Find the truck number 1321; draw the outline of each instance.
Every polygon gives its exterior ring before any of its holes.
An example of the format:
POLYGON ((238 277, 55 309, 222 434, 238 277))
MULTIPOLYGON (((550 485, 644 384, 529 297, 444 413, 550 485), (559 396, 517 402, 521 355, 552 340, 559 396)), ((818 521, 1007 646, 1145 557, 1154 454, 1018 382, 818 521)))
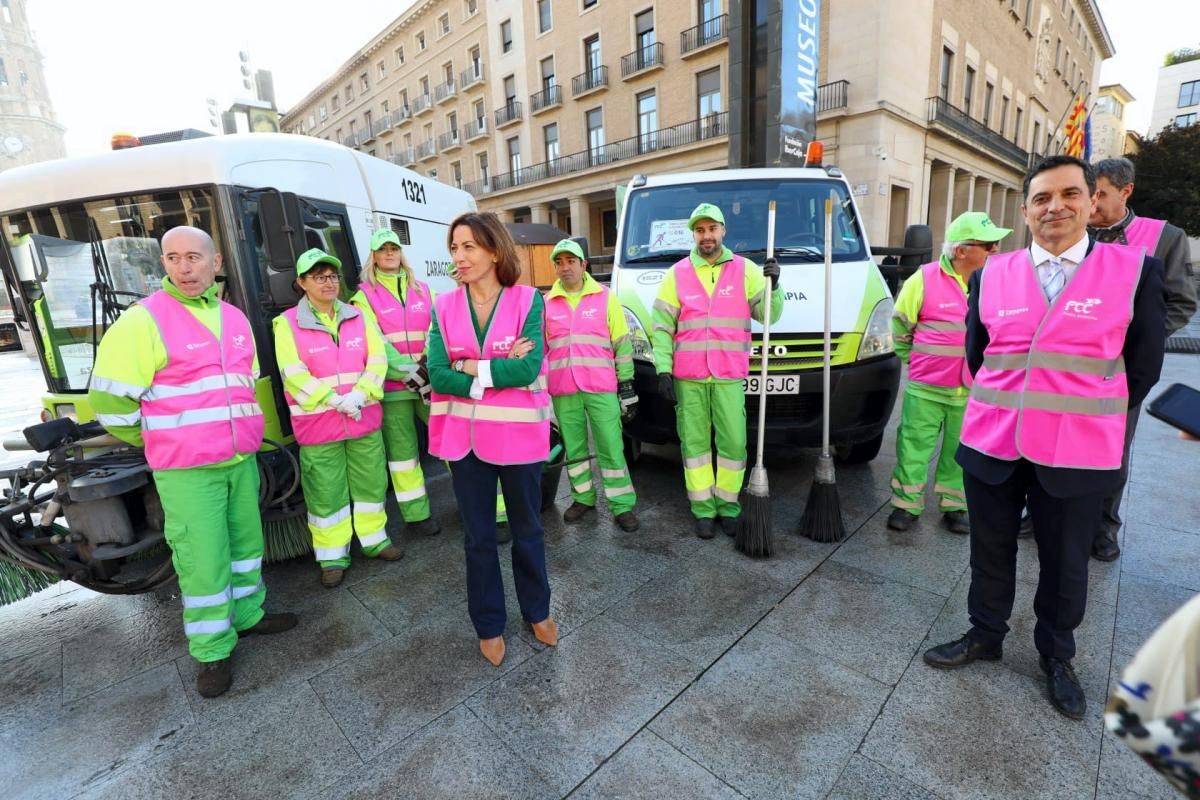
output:
POLYGON ((426 204, 425 187, 417 182, 405 179, 401 181, 402 186, 407 200, 416 203, 426 204))

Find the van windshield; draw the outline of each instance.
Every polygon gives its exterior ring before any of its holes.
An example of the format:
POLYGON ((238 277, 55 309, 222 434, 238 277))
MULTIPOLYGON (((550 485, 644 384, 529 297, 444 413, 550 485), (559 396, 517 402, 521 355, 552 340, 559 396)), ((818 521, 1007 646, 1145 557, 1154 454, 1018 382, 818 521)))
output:
POLYGON ((824 260, 824 202, 832 189, 837 196, 833 217, 832 260, 836 262, 858 262, 869 258, 854 207, 843 183, 833 180, 761 179, 757 178, 639 189, 630 192, 618 262, 624 267, 661 267, 663 263, 677 260, 691 251, 694 242, 686 224, 692 210, 703 201, 716 204, 724 212, 726 228, 724 244, 736 253, 761 261, 766 252, 768 201, 776 200, 775 247, 781 260, 824 260))

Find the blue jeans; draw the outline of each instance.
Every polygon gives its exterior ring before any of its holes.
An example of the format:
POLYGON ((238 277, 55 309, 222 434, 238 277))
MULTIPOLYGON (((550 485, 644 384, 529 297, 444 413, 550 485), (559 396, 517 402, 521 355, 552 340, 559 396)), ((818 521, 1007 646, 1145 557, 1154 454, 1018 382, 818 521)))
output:
POLYGON ((500 466, 481 461, 471 451, 463 459, 452 462, 450 471, 460 514, 465 530, 464 542, 469 615, 480 639, 502 636, 506 625, 505 595, 497 547, 495 509, 495 486, 499 478, 513 535, 511 559, 517 597, 523 617, 533 624, 549 618, 550 589, 548 581, 544 545, 544 532, 540 520, 542 463, 500 466))

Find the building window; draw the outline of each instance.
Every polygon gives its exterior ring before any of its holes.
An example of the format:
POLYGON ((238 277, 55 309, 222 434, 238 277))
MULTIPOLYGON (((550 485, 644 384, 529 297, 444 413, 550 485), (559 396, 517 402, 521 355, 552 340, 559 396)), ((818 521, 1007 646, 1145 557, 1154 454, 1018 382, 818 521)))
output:
POLYGON ((1033 124, 1032 133, 1030 139, 1030 147, 1031 151, 1038 152, 1037 149, 1039 144, 1041 123, 1039 121, 1035 120, 1033 124))
POLYGON ((940 67, 939 90, 938 96, 944 101, 949 101, 950 97, 951 82, 954 54, 948 47, 943 47, 940 67))
POLYGON ((407 110, 409 105, 407 89, 402 89, 399 94, 400 108, 407 110))
POLYGON ((398 67, 404 65, 405 61, 404 49, 403 46, 399 46, 394 52, 397 64, 398 67))
MULTIPOLYGON (((982 113, 982 121, 985 127, 990 127, 991 114, 994 97, 994 86, 990 83, 985 83, 985 90, 982 113)), ((1003 123, 1001 126, 1001 132, 1003 132, 1003 123)))
POLYGON ((557 122, 543 127, 544 139, 544 148, 545 160, 548 162, 553 162, 557 160, 560 154, 558 130, 557 122))
POLYGON ((381 103, 381 119, 385 119, 389 113, 390 109, 389 101, 383 100, 381 103))
POLYGON ((1007 128, 1007 121, 1010 102, 1009 97, 1002 97, 1001 102, 1001 108, 999 122, 999 132, 1003 135, 1007 128))
POLYGON ((386 65, 384 61, 380 61, 377 65, 377 77, 382 80, 386 74, 386 65))
POLYGON ((462 170, 461 163, 456 161, 450 164, 451 183, 455 188, 462 189, 463 182, 462 179, 462 170))
POLYGON ((639 151, 645 151, 657 149, 657 98, 654 89, 637 95, 636 99, 638 120, 639 151))
POLYGON ((453 86, 454 77, 453 62, 446 62, 443 66, 443 77, 444 83, 448 86, 453 86))
POLYGON ((319 118, 321 122, 325 122, 327 120, 328 116, 327 108, 325 104, 321 104, 318 110, 319 118))
POLYGON ((477 163, 480 180, 486 185, 489 179, 489 164, 487 152, 482 152, 477 155, 477 163))
POLYGON ((364 124, 367 135, 369 135, 371 131, 372 119, 372 112, 368 110, 364 112, 364 124))
POLYGON ((550 0, 537 0, 536 7, 539 33, 547 33, 552 27, 552 19, 551 4, 550 0))
POLYGON ((654 11, 650 9, 635 15, 636 44, 639 55, 639 67, 654 63, 655 54, 654 49, 655 40, 654 19, 654 11))
POLYGON ((477 79, 482 78, 481 52, 479 47, 477 46, 470 49, 469 56, 473 76, 477 79))
POLYGON ((591 164, 603 163, 603 152, 605 140, 603 121, 603 112, 600 107, 586 112, 585 119, 589 152, 589 160, 591 164))
POLYGON ((599 0, 583 0, 582 5, 583 11, 596 6, 599 0))
POLYGON ((541 82, 542 90, 547 92, 556 85, 556 78, 553 57, 549 57, 540 61, 541 82))
POLYGON ((1183 108, 1193 105, 1200 104, 1200 80, 1181 83, 1179 92, 1178 107, 1183 108))
POLYGON ((458 136, 458 130, 457 113, 452 111, 446 116, 447 129, 453 136, 456 140, 458 136))
POLYGON ((419 81, 419 85, 423 96, 430 94, 430 90, 429 79, 427 75, 421 77, 419 81))
POLYGON ((511 20, 505 20, 500 25, 500 29, 502 48, 502 53, 507 53, 511 51, 513 47, 513 30, 511 20))
POLYGON ((481 131, 486 129, 486 114, 484 101, 481 99, 475 101, 473 108, 474 118, 481 131))
POLYGON ((1060 36, 1056 40, 1054 68, 1061 73, 1062 55, 1062 40, 1060 36))
POLYGON ((353 91, 353 84, 347 84, 345 88, 345 94, 346 102, 348 103, 352 100, 354 96, 353 91))
POLYGON ((588 85, 593 85, 598 84, 600 78, 599 74, 602 64, 600 46, 600 36, 596 34, 584 40, 584 60, 585 72, 588 73, 588 85))
POLYGON ((369 93, 369 82, 367 73, 362 73, 360 76, 360 91, 364 94, 369 93))
POLYGON ((335 93, 332 97, 332 107, 333 111, 337 112, 340 108, 340 94, 335 93))
POLYGON ((466 0, 466 17, 473 17, 478 11, 478 0, 466 0))
POLYGON ((415 38, 416 40, 416 45, 418 52, 423 52, 426 48, 426 41, 424 31, 417 33, 415 38))
POLYGON ((969 116, 971 116, 973 92, 976 74, 975 68, 968 66, 965 73, 965 78, 963 92, 963 111, 969 116))
POLYGON ((449 34, 451 29, 450 24, 450 18, 448 13, 445 13, 438 18, 438 29, 439 37, 449 34))
POLYGON ((1196 123, 1197 117, 1197 113, 1194 112, 1186 114, 1175 116, 1174 124, 1178 127, 1187 127, 1196 123))
POLYGON ((616 246, 617 215, 615 209, 607 209, 601 212, 602 227, 602 246, 605 248, 612 248, 616 246))
POLYGON ((508 166, 511 173, 516 173, 520 171, 521 167, 520 145, 519 136, 515 136, 507 140, 508 166))
POLYGON ((509 75, 503 79, 503 89, 505 97, 505 105, 510 111, 514 108, 514 104, 516 100, 516 93, 515 76, 509 75))
POLYGON ((1023 115, 1024 112, 1022 108, 1018 106, 1016 111, 1013 142, 1018 143, 1019 142, 1022 129, 1023 115))
POLYGON ((386 142, 384 148, 385 158, 392 159, 394 155, 394 147, 391 141, 386 142))
POLYGON ((718 117, 722 110, 720 71, 718 67, 697 74, 697 118, 701 121, 702 135, 714 135, 719 124, 718 117))
POLYGON ((316 118, 314 114, 309 114, 307 118, 306 129, 310 131, 316 127, 316 118))

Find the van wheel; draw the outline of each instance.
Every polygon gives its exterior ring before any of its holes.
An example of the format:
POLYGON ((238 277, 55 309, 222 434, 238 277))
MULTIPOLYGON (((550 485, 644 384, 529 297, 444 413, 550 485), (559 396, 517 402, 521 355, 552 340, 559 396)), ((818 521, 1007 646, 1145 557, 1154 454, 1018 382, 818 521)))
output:
POLYGON ((848 464, 860 464, 869 462, 877 456, 881 448, 884 434, 882 433, 868 441, 846 446, 837 446, 836 455, 839 461, 848 464))

